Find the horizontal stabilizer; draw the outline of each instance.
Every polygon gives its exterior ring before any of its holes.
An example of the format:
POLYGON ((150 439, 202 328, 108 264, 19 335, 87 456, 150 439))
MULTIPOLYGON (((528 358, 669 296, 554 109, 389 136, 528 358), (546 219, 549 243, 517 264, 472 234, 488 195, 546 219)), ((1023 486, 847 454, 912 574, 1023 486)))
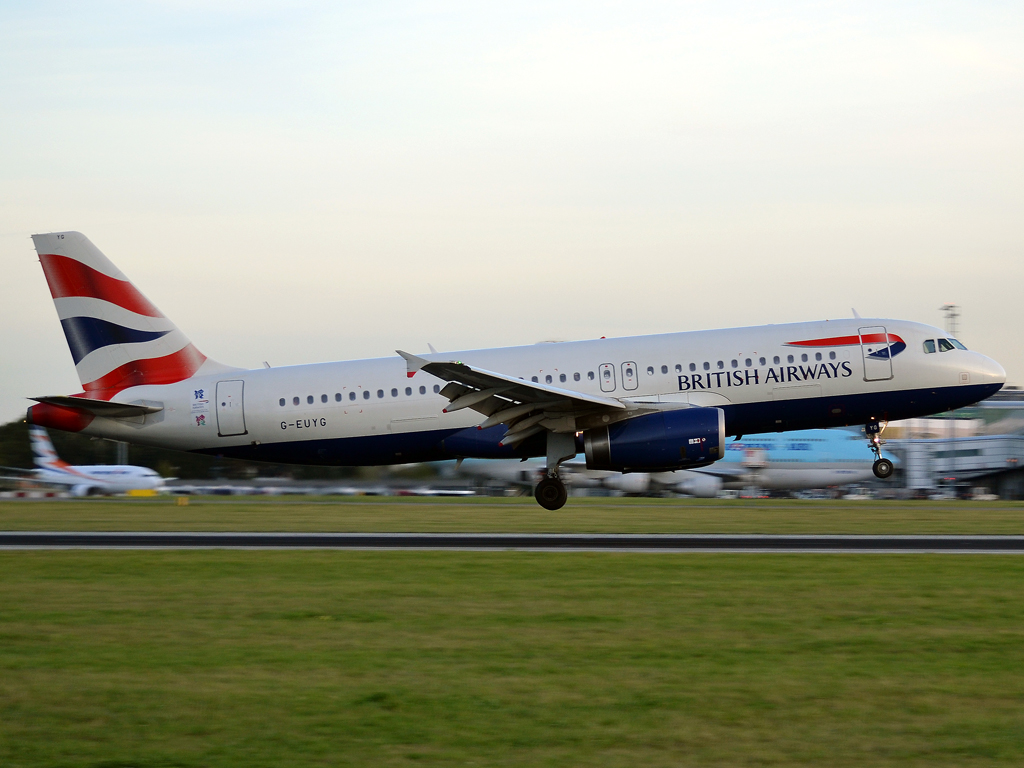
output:
POLYGON ((68 408, 82 410, 99 417, 116 418, 137 417, 163 410, 162 406, 129 404, 85 398, 68 396, 45 396, 29 398, 38 402, 68 408))

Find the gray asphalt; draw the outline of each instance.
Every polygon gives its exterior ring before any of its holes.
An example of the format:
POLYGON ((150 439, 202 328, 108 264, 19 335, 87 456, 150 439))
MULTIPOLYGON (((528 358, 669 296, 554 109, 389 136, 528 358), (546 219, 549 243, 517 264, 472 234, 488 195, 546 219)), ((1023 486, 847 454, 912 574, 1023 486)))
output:
POLYGON ((689 534, 411 533, 269 533, 247 532, 69 532, 0 532, 0 549, 300 549, 490 551, 510 550, 531 551, 708 552, 841 553, 958 553, 1024 554, 1024 536, 932 535, 789 535, 689 534))

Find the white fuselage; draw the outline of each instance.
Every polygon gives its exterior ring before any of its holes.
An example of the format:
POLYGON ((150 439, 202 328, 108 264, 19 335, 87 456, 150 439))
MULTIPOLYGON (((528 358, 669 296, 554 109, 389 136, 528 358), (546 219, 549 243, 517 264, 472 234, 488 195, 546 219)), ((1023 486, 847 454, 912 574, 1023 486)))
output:
MULTIPOLYGON (((721 407, 730 435, 845 425, 926 415, 973 402, 995 392, 1006 379, 1002 367, 982 354, 960 349, 927 355, 922 344, 945 334, 935 327, 903 321, 854 319, 571 342, 427 355, 430 360, 458 360, 473 366, 584 393, 598 394, 630 402, 656 402, 721 407), (881 360, 873 347, 848 342, 866 327, 883 327, 906 344, 881 360), (801 346, 796 342, 845 340, 841 343, 801 346)), ((113 401, 160 406, 159 412, 133 418, 95 418, 82 432, 131 442, 259 460, 342 465, 398 463, 470 456, 493 457, 523 455, 496 447, 503 428, 488 445, 484 432, 474 429, 485 417, 469 408, 445 414, 447 399, 437 393, 446 383, 422 371, 409 376, 405 360, 395 357, 199 375, 175 384, 133 387, 120 392, 113 401)))
POLYGON ((164 479, 156 472, 149 468, 131 465, 68 465, 61 467, 39 468, 34 471, 34 477, 37 481, 53 485, 67 486, 80 495, 100 494, 109 495, 138 490, 154 490, 159 491, 165 489, 164 479))

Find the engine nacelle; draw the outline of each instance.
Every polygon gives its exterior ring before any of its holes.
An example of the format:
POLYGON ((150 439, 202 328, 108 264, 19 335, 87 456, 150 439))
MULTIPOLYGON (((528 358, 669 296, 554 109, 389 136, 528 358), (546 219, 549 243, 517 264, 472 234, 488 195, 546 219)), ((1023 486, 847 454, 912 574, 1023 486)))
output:
POLYGON ((87 497, 99 493, 100 489, 98 486, 84 484, 80 484, 72 487, 70 491, 70 494, 75 497, 87 497))
POLYGON ((707 407, 696 407, 648 414, 586 431, 583 436, 587 467, 591 469, 619 471, 667 471, 707 465, 723 457, 725 452, 725 419, 723 409, 707 407))
POLYGON ((717 477, 696 472, 688 472, 672 487, 676 492, 700 498, 715 498, 722 488, 724 482, 717 477))

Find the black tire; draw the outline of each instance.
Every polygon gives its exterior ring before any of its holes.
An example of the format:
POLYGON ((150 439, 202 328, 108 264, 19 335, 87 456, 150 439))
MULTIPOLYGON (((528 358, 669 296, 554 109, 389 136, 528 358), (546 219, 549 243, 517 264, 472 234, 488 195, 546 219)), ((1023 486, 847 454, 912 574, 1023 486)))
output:
POLYGON ((880 458, 873 463, 873 472, 876 477, 880 479, 887 479, 893 475, 894 467, 890 460, 884 458, 880 458))
POLYGON ((566 503, 567 497, 567 492, 565 487, 561 480, 557 478, 549 477, 540 481, 535 490, 535 497, 537 501, 543 508, 554 511, 561 508, 566 503))

